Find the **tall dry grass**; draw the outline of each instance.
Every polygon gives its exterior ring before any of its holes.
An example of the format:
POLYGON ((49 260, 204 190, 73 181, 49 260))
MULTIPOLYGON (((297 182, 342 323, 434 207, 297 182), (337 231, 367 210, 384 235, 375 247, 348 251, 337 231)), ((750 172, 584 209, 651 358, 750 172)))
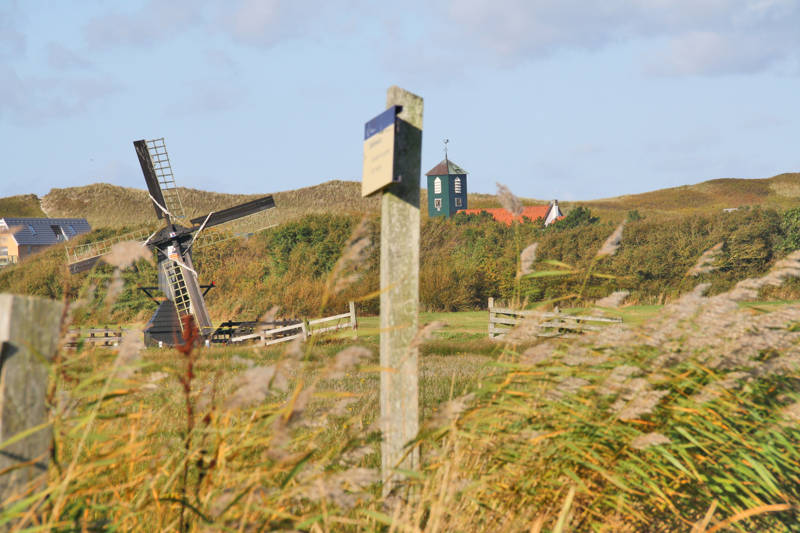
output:
MULTIPOLYGON (((421 447, 422 467, 406 475, 409 484, 387 498, 381 498, 377 451, 380 435, 376 427, 378 366, 374 341, 294 344, 281 349, 237 348, 198 351, 190 341, 180 351, 142 350, 140 336, 129 333, 116 353, 99 351, 62 352, 53 369, 52 393, 54 446, 48 488, 4 504, 0 523, 22 529, 187 531, 254 530, 483 531, 487 530, 566 531, 794 531, 800 486, 798 366, 800 362, 800 306, 790 305, 771 311, 740 305, 800 274, 800 252, 775 263, 767 274, 737 283, 730 291, 706 297, 704 284, 665 307, 658 316, 638 326, 624 324, 571 340, 538 340, 534 324, 525 324, 488 358, 465 355, 439 355, 436 342, 422 352, 421 386, 424 418, 420 435, 409 446, 421 447)), ((319 287, 332 296, 369 273, 352 266, 367 245, 357 232, 319 287)), ((542 260, 525 254, 534 271, 542 260)), ((626 246, 612 235, 608 246, 626 246)))

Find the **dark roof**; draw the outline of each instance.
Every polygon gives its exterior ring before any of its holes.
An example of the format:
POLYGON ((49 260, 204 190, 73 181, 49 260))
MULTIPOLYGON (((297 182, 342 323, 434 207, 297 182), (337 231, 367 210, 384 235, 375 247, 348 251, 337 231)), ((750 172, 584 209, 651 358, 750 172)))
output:
POLYGON ((467 174, 467 171, 452 161, 446 158, 433 168, 425 174, 428 176, 435 175, 446 175, 463 174, 467 174))
POLYGON ((85 218, 37 218, 8 217, 0 219, 0 230, 10 230, 19 245, 49 245, 58 243, 84 233, 91 231, 91 227, 85 218), (63 232, 59 231, 59 227, 63 232))

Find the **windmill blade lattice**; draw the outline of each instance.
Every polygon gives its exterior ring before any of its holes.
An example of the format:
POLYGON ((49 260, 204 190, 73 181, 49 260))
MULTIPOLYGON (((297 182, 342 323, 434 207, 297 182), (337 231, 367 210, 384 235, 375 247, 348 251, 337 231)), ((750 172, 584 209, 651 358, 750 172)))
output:
POLYGON ((197 234, 192 247, 197 249, 207 247, 229 239, 251 235, 258 232, 271 227, 277 226, 277 222, 274 217, 271 209, 267 209, 243 217, 225 222, 210 228, 204 229, 197 234))
POLYGON ((195 273, 188 267, 173 260, 166 260, 160 265, 166 280, 170 294, 169 299, 173 302, 181 331, 183 331, 184 326, 182 318, 188 315, 192 315, 201 335, 205 336, 211 334, 214 329, 206 308, 202 301, 202 297, 195 273))
POLYGON ((110 238, 79 245, 71 246, 66 248, 67 262, 70 268, 70 272, 75 273, 90 269, 100 257, 109 253, 114 245, 121 242, 132 241, 144 243, 150 234, 147 229, 143 229, 115 236, 110 238))
POLYGON ((159 138, 146 141, 147 148, 159 188, 160 187, 165 205, 164 206, 171 215, 177 218, 185 218, 184 208, 177 187, 165 143, 164 138, 159 138))

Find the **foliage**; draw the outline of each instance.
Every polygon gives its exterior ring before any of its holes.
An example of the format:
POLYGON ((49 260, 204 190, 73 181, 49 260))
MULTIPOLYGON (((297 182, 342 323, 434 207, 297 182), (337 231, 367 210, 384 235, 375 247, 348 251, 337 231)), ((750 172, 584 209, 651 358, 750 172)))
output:
POLYGON ((800 249, 800 207, 796 207, 785 211, 782 215, 780 225, 781 234, 780 249, 784 252, 789 252, 800 249))
POLYGON ((590 210, 583 206, 578 206, 568 212, 564 219, 555 222, 554 227, 561 229, 570 229, 585 225, 597 223, 598 219, 597 217, 593 217, 590 210))
POLYGON ((629 222, 633 222, 641 220, 643 218, 642 216, 637 209, 634 209, 627 212, 626 217, 626 221, 629 222))
MULTIPOLYGON (((589 300, 603 297, 618 289, 629 290, 631 302, 654 303, 673 298, 702 280, 712 283, 712 293, 727 290, 739 279, 763 273, 790 249, 798 235, 797 212, 755 208, 731 212, 673 218, 648 217, 628 222, 619 249, 613 256, 596 259, 594 255, 616 226, 612 221, 599 220, 587 208, 574 208, 565 219, 547 228, 531 221, 505 226, 485 214, 425 219, 421 225, 420 292, 422 309, 446 311, 483 309, 489 297, 509 301, 515 298, 533 304, 579 293, 589 300), (534 270, 552 270, 552 261, 569 265, 572 275, 517 277, 517 260, 522 249, 535 242, 539 243, 534 270), (701 254, 719 243, 724 243, 712 269, 698 277, 686 276, 701 254)), ((282 316, 312 317, 346 310, 348 299, 359 300, 364 313, 378 312, 379 227, 376 218, 366 219, 369 244, 359 258, 358 275, 348 286, 322 301, 330 275, 359 219, 353 215, 312 214, 243 239, 234 239, 194 251, 194 261, 202 283, 216 283, 206 298, 214 321, 256 319, 274 306, 279 306, 282 316)), ((101 264, 90 274, 68 276, 62 249, 55 247, 22 264, 0 270, 0 291, 60 298, 65 294, 74 299, 77 288, 95 286, 94 302, 76 317, 77 322, 97 324, 146 320, 155 306, 136 286, 155 286, 157 277, 153 266, 143 261, 123 274, 125 289, 111 309, 101 303, 112 269, 101 264)), ((777 297, 790 298, 800 294, 800 284, 792 282, 779 289, 767 289, 777 297)), ((114 231, 102 228, 83 238, 88 241, 109 236, 114 231)))

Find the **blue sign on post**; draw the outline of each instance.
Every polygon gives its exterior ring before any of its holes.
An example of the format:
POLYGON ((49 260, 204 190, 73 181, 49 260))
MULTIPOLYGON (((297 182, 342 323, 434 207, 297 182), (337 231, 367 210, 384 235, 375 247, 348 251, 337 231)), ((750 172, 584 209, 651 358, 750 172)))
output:
POLYGON ((402 110, 402 106, 392 106, 365 124, 363 172, 362 177, 362 196, 367 196, 384 188, 397 180, 394 175, 394 164, 397 114, 402 110))

